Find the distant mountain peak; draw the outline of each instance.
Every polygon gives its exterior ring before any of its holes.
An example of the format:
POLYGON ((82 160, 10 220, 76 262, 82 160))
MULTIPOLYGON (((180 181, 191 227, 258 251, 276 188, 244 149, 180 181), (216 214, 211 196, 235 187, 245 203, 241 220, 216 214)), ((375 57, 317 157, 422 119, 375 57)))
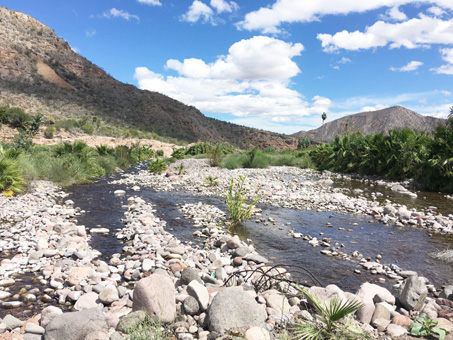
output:
POLYGON ((304 130, 292 135, 298 138, 306 137, 313 141, 326 142, 333 141, 336 135, 341 135, 348 131, 360 131, 365 135, 376 133, 383 133, 387 134, 391 129, 405 128, 405 127, 421 131, 433 131, 439 125, 446 121, 445 120, 427 116, 421 115, 402 106, 397 105, 392 107, 375 111, 361 112, 343 117, 324 124, 320 127, 306 132, 304 130))

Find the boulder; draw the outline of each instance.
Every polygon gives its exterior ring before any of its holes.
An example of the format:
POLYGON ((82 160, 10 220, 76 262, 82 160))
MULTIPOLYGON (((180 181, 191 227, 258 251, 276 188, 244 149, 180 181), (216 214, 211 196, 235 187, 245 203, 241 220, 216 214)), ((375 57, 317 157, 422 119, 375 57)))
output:
POLYGON ((206 319, 209 330, 221 333, 227 330, 238 328, 258 326, 265 322, 265 315, 263 310, 257 302, 247 293, 237 288, 231 287, 219 291, 213 299, 206 313, 206 319))
POLYGON ((391 324, 387 327, 386 332, 386 334, 393 338, 399 337, 407 334, 407 331, 405 327, 399 326, 395 324, 391 324))
POLYGON ((56 316, 63 314, 63 312, 61 309, 54 306, 48 306, 41 311, 41 326, 45 328, 56 316))
POLYGON ((399 300, 405 309, 419 311, 423 308, 425 300, 428 294, 428 291, 425 284, 425 279, 421 277, 415 276, 409 276, 403 284, 401 292, 399 296, 399 300))
POLYGON ((93 308, 77 312, 66 313, 56 316, 45 328, 44 340, 59 340, 63 339, 70 340, 84 340, 86 335, 92 332, 109 328, 108 327, 104 315, 101 309, 93 308))
POLYGON ((188 285, 192 280, 196 280, 200 282, 201 284, 201 280, 196 269, 189 267, 187 267, 182 270, 180 280, 181 284, 186 285, 188 285))
POLYGON ((193 281, 191 281, 187 287, 187 291, 189 295, 195 298, 199 304, 199 305, 203 311, 207 309, 208 308, 209 300, 209 294, 206 287, 194 279, 193 281))
POLYGON ((99 299, 104 305, 108 305, 115 301, 119 301, 119 296, 117 288, 113 285, 108 285, 99 295, 99 299))
POLYGON ((445 298, 451 300, 453 300, 453 285, 447 285, 441 292, 439 295, 440 298, 445 298))
POLYGON ((96 308, 102 308, 103 306, 101 302, 99 301, 98 294, 94 292, 90 292, 81 296, 77 301, 74 306, 74 309, 79 311, 87 309, 96 308))
POLYGON ((245 334, 245 339, 248 340, 270 340, 271 338, 268 330, 264 328, 256 326, 247 330, 245 334))
POLYGON ((144 310, 152 317, 164 323, 170 323, 174 321, 176 314, 175 291, 172 280, 168 277, 156 274, 151 275, 151 276, 141 279, 137 284, 134 290, 133 297, 133 303, 132 307, 133 311, 144 310))
POLYGON ((290 313, 290 305, 287 298, 282 294, 276 290, 269 290, 265 292, 262 295, 266 301, 267 306, 270 307, 275 310, 280 314, 284 314, 289 315, 290 313))
POLYGON ((360 299, 365 306, 358 310, 356 314, 358 319, 361 323, 368 324, 370 323, 374 313, 375 309, 374 298, 378 293, 381 301, 383 298, 387 303, 394 304, 395 302, 395 298, 387 289, 377 285, 366 282, 362 284, 356 294, 359 299, 360 299))
POLYGON ((188 296, 184 299, 183 304, 183 308, 185 313, 189 315, 195 315, 199 313, 200 311, 200 306, 197 300, 197 299, 192 296, 188 296))

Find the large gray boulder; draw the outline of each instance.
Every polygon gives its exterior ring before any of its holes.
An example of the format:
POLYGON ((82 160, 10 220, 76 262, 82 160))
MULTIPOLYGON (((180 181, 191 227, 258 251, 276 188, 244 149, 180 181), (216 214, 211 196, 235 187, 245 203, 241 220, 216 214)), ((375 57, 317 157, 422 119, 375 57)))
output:
POLYGON ((164 323, 171 323, 174 321, 176 314, 175 291, 172 280, 168 277, 156 274, 151 275, 151 276, 141 279, 137 284, 134 290, 133 297, 133 305, 132 307, 133 311, 145 310, 150 316, 164 323))
POLYGON ((222 290, 216 294, 208 308, 206 316, 207 323, 210 331, 222 333, 227 330, 252 326, 258 326, 265 322, 265 318, 264 311, 256 301, 247 293, 237 288, 231 287, 222 290))
POLYGON ((45 328, 44 340, 84 340, 87 335, 95 331, 99 331, 108 328, 104 315, 101 309, 93 308, 77 312, 66 313, 56 316, 45 328))
POLYGON ((423 308, 425 300, 428 294, 428 291, 425 284, 425 279, 421 277, 415 276, 409 276, 403 285, 401 292, 399 296, 399 300, 404 307, 409 310, 419 311, 423 308))

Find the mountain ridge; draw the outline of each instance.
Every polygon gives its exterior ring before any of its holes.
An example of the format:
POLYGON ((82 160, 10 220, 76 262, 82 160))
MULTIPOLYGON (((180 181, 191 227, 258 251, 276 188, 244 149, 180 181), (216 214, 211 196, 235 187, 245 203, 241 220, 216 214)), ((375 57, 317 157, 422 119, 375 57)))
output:
POLYGON ((106 123, 124 126, 133 126, 165 136, 193 142, 200 140, 216 143, 225 142, 244 148, 252 146, 273 146, 279 148, 296 145, 296 141, 293 137, 225 122, 207 117, 194 107, 186 105, 163 94, 139 89, 132 85, 123 83, 110 76, 106 72, 72 50, 68 43, 62 38, 57 36, 52 29, 26 14, 0 7, 0 19, 2 24, 0 30, 0 105, 18 106, 33 114, 38 112, 53 116, 58 119, 77 119, 83 116, 95 116, 103 119, 106 123))
POLYGON ((348 131, 360 131, 365 135, 373 133, 381 133, 388 134, 389 130, 406 128, 422 131, 432 132, 438 125, 445 123, 445 119, 436 118, 428 116, 424 116, 401 106, 394 106, 384 109, 375 111, 361 112, 343 117, 324 124, 319 128, 307 131, 301 131, 291 135, 298 138, 308 138, 313 141, 320 142, 329 142, 333 141, 336 135, 341 135, 348 131))

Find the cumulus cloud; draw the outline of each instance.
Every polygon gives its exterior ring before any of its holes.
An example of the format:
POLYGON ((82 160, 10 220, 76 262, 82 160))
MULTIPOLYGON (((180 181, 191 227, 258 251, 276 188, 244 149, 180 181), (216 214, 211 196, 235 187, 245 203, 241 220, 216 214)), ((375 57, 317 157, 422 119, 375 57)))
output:
POLYGON ((316 96, 310 101, 305 100, 301 94, 291 88, 291 78, 302 72, 292 58, 299 56, 303 50, 303 45, 299 43, 288 43, 274 38, 263 36, 256 36, 252 38, 237 42, 230 47, 226 56, 222 56, 210 64, 203 60, 192 58, 181 61, 173 59, 168 60, 165 66, 167 70, 177 72, 175 76, 165 76, 154 72, 144 67, 137 67, 134 76, 140 88, 163 93, 188 104, 195 106, 204 112, 232 114, 237 117, 262 117, 259 119, 276 122, 284 122, 310 113, 328 111, 331 102, 328 98, 316 96))
POLYGON ((232 1, 218 0, 211 0, 210 4, 212 8, 216 8, 217 13, 221 13, 226 12, 231 13, 238 10, 239 6, 236 2, 232 1))
POLYGON ((353 62, 351 60, 351 59, 344 57, 342 57, 338 62, 340 64, 344 64, 353 62))
POLYGON ((144 4, 154 6, 162 6, 162 3, 158 0, 138 0, 138 2, 144 4))
POLYGON ((448 63, 444 65, 439 66, 441 67, 430 69, 433 71, 438 74, 440 74, 453 75, 453 48, 444 48, 440 50, 442 59, 448 63))
POLYGON ((198 0, 194 0, 186 13, 182 15, 182 21, 193 23, 200 21, 204 23, 211 23, 213 26, 222 21, 215 16, 214 9, 218 15, 225 12, 230 13, 237 11, 239 7, 236 2, 232 1, 218 0, 211 0, 210 7, 206 4, 198 0))
POLYGON ((408 19, 407 15, 399 10, 399 7, 396 6, 391 8, 386 11, 385 15, 380 15, 381 19, 386 20, 400 21, 404 21, 408 19))
POLYGON ((138 23, 140 20, 140 18, 136 15, 130 14, 127 12, 123 10, 119 10, 115 8, 110 9, 110 10, 103 13, 103 17, 106 18, 110 19, 111 18, 121 18, 126 20, 129 21, 132 19, 137 20, 138 23))
POLYGON ((417 61, 411 61, 406 65, 399 68, 391 67, 390 69, 391 71, 406 72, 414 71, 418 69, 419 67, 423 65, 423 62, 417 61))
POLYGON ((263 7, 256 11, 251 12, 246 15, 243 21, 239 22, 237 26, 241 29, 252 30, 260 30, 265 33, 280 33, 281 30, 279 26, 283 23, 308 22, 319 20, 322 16, 329 15, 346 15, 350 13, 362 13, 368 11, 375 10, 384 7, 395 8, 391 14, 398 18, 403 18, 397 9, 400 6, 410 4, 421 4, 419 3, 432 4, 441 8, 453 9, 453 2, 450 0, 370 0, 363 1, 349 0, 339 0, 335 1, 327 0, 277 0, 271 7, 263 7))
POLYGON ((419 18, 415 18, 399 23, 391 23, 380 21, 366 28, 364 32, 357 31, 351 32, 344 30, 333 35, 329 34, 318 34, 317 37, 321 42, 322 46, 326 52, 333 52, 340 49, 353 50, 367 49, 383 47, 389 44, 389 48, 397 48, 404 47, 410 49, 424 47, 428 47, 432 44, 453 44, 453 19, 444 21, 440 19, 431 17, 421 14, 419 18))
POLYGON ((186 13, 182 15, 182 20, 185 21, 192 23, 199 22, 197 21, 202 20, 204 23, 212 21, 214 14, 213 10, 207 5, 200 1, 196 0, 191 4, 191 5, 186 13))

